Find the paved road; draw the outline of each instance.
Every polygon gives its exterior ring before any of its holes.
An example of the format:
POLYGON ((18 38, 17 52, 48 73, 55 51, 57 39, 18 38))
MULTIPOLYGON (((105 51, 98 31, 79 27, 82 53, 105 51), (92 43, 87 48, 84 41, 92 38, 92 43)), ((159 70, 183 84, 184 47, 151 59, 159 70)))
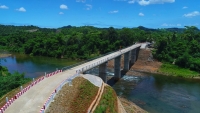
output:
POLYGON ((38 113, 44 104, 51 94, 60 83, 65 79, 75 74, 75 72, 74 70, 70 71, 70 70, 66 72, 68 73, 59 73, 48 78, 45 78, 45 79, 34 86, 32 87, 26 92, 16 100, 15 100, 13 104, 6 109, 5 113, 38 113))
POLYGON ((147 42, 145 43, 141 43, 141 45, 140 49, 145 49, 148 43, 147 42))
POLYGON ((106 56, 102 57, 86 63, 75 67, 71 69, 50 77, 45 79, 34 86, 32 87, 26 92, 16 100, 15 100, 13 104, 12 104, 6 109, 5 113, 35 113, 39 112, 43 105, 48 99, 51 94, 55 89, 62 81, 72 76, 76 73, 76 70, 81 70, 83 69, 84 71, 97 66, 98 65, 102 63, 112 59, 130 50, 140 46, 140 44, 137 44, 130 47, 124 49, 120 51, 115 52, 106 56), (86 68, 83 68, 84 67, 86 68))
POLYGON ((103 80, 102 82, 101 78, 93 75, 87 74, 81 76, 88 80, 93 84, 98 87, 101 87, 103 80))

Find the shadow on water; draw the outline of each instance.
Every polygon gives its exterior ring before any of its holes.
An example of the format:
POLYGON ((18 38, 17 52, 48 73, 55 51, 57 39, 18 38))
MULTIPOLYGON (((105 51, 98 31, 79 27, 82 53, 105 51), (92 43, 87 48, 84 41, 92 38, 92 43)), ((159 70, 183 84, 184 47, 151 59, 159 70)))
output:
MULTIPOLYGON (((113 77, 107 81, 107 84, 111 86, 115 85, 120 79, 113 77)), ((121 78, 123 78, 126 72, 129 72, 127 71, 122 70, 121 73, 121 78)))

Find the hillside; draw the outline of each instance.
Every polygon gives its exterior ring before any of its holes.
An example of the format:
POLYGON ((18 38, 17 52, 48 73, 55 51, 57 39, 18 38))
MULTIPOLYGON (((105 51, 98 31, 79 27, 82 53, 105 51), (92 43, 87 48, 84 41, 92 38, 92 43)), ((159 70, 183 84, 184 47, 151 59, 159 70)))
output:
MULTIPOLYGON (((45 113, 53 113, 57 112, 68 113, 80 113, 87 112, 87 110, 91 104, 94 97, 97 93, 98 89, 99 88, 95 86, 87 80, 82 77, 78 77, 74 79, 72 83, 72 86, 69 86, 69 84, 64 85, 62 89, 58 92, 57 96, 55 97, 53 102, 52 102, 48 108, 45 113)), ((132 113, 143 113, 147 112, 138 107, 134 104, 122 98, 118 99, 116 94, 115 92, 110 86, 106 85, 101 96, 101 98, 99 98, 99 102, 97 102, 96 109, 92 112, 97 113, 125 113, 123 112, 132 113), (121 104, 120 100, 123 100, 122 103, 123 106, 120 106, 121 104), (124 107, 125 109, 127 111, 124 111, 124 107)))

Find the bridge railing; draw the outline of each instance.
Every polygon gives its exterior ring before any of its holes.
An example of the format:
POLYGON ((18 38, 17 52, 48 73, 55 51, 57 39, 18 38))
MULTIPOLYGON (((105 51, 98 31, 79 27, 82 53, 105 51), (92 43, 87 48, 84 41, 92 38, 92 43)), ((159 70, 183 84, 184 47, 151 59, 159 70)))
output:
MULTIPOLYGON (((99 56, 86 60, 83 61, 75 64, 73 65, 67 66, 62 68, 62 69, 60 70, 65 71, 72 68, 85 63, 99 58, 105 56, 109 54, 111 54, 120 50, 114 50, 116 51, 109 52, 105 54, 99 56)), ((132 46, 134 45, 130 45, 130 46, 122 48, 121 49, 121 50, 132 46)))
POLYGON ((19 96, 21 96, 32 87, 36 85, 38 83, 45 79, 45 76, 47 78, 56 74, 62 72, 62 70, 58 70, 51 73, 47 74, 46 75, 41 77, 36 80, 34 80, 30 83, 31 84, 26 87, 20 90, 22 91, 19 92, 13 97, 9 100, 6 100, 8 101, 4 104, 5 105, 0 108, 0 113, 2 113, 17 99, 21 97, 19 96))
POLYGON ((70 86, 72 81, 72 80, 81 74, 77 72, 77 73, 70 77, 62 81, 55 89, 51 94, 48 99, 44 104, 42 108, 40 109, 40 113, 45 113, 45 109, 46 111, 47 109, 55 97, 56 95, 62 88, 65 84, 69 83, 70 86))

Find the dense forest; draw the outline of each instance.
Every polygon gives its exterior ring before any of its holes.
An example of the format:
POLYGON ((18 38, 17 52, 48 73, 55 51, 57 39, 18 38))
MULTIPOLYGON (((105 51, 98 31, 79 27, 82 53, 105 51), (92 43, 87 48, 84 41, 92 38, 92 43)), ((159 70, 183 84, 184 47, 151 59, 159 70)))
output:
POLYGON ((112 27, 108 28, 97 28, 92 26, 88 26, 76 27, 70 25, 55 29, 45 28, 40 28, 36 26, 18 26, 4 25, 0 25, 0 48, 15 52, 27 54, 35 56, 45 56, 61 58, 82 59, 87 59, 104 54, 111 51, 117 50, 121 47, 125 47, 133 44, 136 42, 144 42, 146 41, 154 43, 154 57, 161 61, 165 62, 174 63, 181 67, 188 68, 192 70, 199 71, 200 69, 200 32, 198 28, 193 26, 186 26, 185 28, 177 29, 179 28, 157 29, 151 29, 140 26, 136 28, 125 28, 117 29, 112 27))

